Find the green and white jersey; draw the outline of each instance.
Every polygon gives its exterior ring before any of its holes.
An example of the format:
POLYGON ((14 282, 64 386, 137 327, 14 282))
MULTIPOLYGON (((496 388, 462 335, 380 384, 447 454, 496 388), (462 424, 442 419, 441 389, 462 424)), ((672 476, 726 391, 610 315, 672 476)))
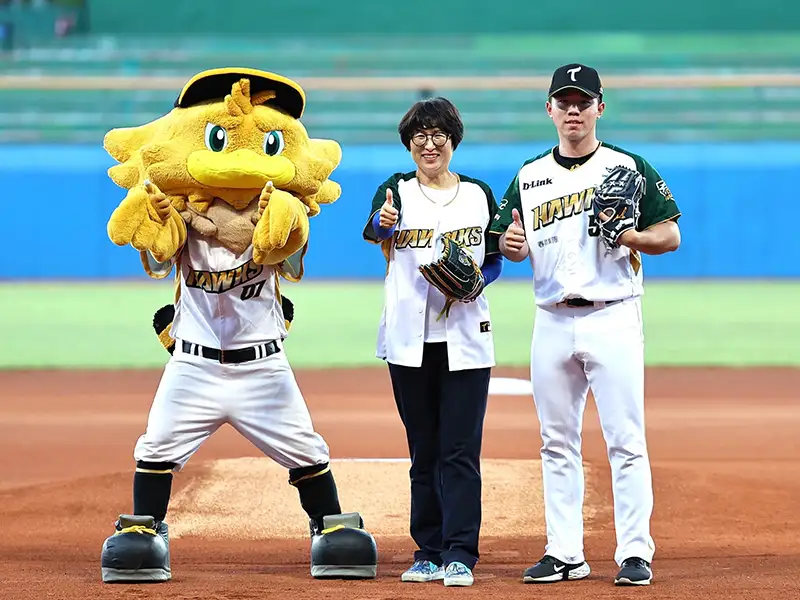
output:
POLYGON ((534 278, 534 291, 537 305, 544 306, 579 297, 594 301, 608 301, 638 296, 643 293, 643 274, 639 254, 622 245, 608 253, 599 235, 591 207, 595 189, 613 168, 620 165, 637 170, 646 178, 646 189, 640 203, 640 217, 636 228, 641 231, 667 220, 677 220, 681 214, 666 183, 653 166, 639 156, 607 143, 601 143, 595 153, 582 165, 569 169, 557 163, 551 150, 525 162, 506 191, 489 232, 500 237, 512 222, 512 209, 517 208, 523 221, 534 278))
POLYGON ((373 198, 371 211, 363 232, 364 239, 373 243, 381 243, 388 263, 385 281, 384 306, 379 327, 376 356, 396 365, 420 367, 425 342, 447 342, 449 370, 491 367, 495 362, 488 301, 483 293, 471 303, 456 302, 450 309, 448 316, 437 317, 445 304, 445 296, 422 276, 418 266, 433 262, 442 250, 441 237, 451 237, 468 249, 478 265, 482 266, 486 255, 499 252, 497 245, 498 237, 486 234, 498 208, 490 188, 484 182, 459 174, 460 182, 458 188, 439 190, 421 185, 414 172, 396 173, 379 186, 373 198), (372 225, 373 218, 385 202, 387 188, 392 190, 394 207, 400 212, 393 236, 382 242, 378 240, 372 225))

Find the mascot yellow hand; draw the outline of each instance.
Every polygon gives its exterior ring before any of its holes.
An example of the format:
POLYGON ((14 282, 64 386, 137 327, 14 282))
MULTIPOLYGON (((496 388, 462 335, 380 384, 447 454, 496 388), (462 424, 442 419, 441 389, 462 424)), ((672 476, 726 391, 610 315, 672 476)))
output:
POLYGON ((114 244, 121 246, 129 244, 139 251, 148 251, 157 262, 166 262, 176 254, 186 240, 186 226, 182 218, 172 206, 169 199, 152 182, 146 181, 141 185, 137 185, 131 188, 125 198, 112 214, 107 227, 109 237, 114 244))
POLYGON ((259 200, 259 219, 253 235, 253 259, 258 264, 279 264, 294 254, 307 243, 309 231, 309 223, 306 205, 290 193, 275 189, 272 182, 268 182, 262 190, 259 200))

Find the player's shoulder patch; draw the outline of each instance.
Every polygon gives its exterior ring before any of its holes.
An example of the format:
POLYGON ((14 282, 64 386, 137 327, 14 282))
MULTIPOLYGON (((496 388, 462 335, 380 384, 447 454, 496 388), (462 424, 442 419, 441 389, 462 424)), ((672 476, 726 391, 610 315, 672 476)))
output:
POLYGON ((667 200, 674 200, 673 194, 664 180, 661 179, 656 182, 655 186, 659 193, 667 200))

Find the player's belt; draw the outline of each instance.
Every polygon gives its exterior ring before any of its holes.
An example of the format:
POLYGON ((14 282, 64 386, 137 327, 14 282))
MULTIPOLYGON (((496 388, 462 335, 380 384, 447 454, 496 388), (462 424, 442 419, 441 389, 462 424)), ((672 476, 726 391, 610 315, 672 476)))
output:
POLYGON ((556 304, 556 306, 577 307, 595 307, 600 308, 621 302, 623 300, 603 301, 592 301, 581 298, 572 298, 556 304))
POLYGON ((221 350, 202 346, 183 340, 182 345, 183 353, 199 356, 226 364, 241 363, 267 357, 280 351, 278 343, 274 340, 255 346, 245 348, 230 350, 221 350))

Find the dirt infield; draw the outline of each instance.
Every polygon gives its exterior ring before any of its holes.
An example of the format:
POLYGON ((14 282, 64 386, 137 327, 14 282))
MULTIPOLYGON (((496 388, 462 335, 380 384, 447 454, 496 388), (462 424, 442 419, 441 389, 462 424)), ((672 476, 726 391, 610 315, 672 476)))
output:
MULTIPOLYGON (((259 457, 258 452, 229 428, 223 428, 203 446, 175 481, 176 519, 183 519, 183 531, 172 542, 174 580, 156 586, 110 586, 100 583, 99 553, 118 513, 131 509, 132 447, 143 428, 160 372, 0 372, 0 583, 0 598, 77 600, 115 598, 226 599, 300 598, 377 599, 433 598, 451 594, 508 600, 535 597, 583 599, 642 597, 675 599, 721 598, 748 599, 800 598, 800 370, 695 370, 663 369, 648 371, 646 415, 655 489, 653 532, 657 547, 654 584, 646 589, 619 589, 612 586, 614 538, 609 469, 596 411, 590 401, 585 419, 584 456, 592 477, 588 495, 586 550, 593 572, 589 580, 545 586, 522 585, 521 572, 541 556, 544 541, 536 469, 539 449, 538 424, 530 396, 492 396, 485 426, 484 458, 493 491, 486 530, 508 534, 483 536, 475 587, 453 591, 438 584, 400 584, 398 575, 408 566, 413 546, 408 537, 398 533, 407 492, 396 472, 372 463, 365 481, 388 493, 360 494, 375 501, 363 511, 382 509, 387 517, 374 527, 381 557, 377 580, 354 582, 319 582, 308 576, 308 542, 275 525, 276 538, 269 539, 275 479, 263 462, 242 459, 259 457), (258 499, 261 479, 265 501, 250 508, 255 534, 245 537, 248 518, 235 518, 214 514, 214 499, 202 505, 202 518, 217 524, 209 528, 193 526, 189 492, 218 480, 221 465, 236 471, 232 492, 258 499), (505 529, 495 522, 504 514, 530 526, 505 529), (530 474, 530 487, 502 480, 523 477, 530 474), (507 502, 507 509, 497 511, 496 502, 507 502)), ((319 431, 327 438, 334 460, 407 458, 407 449, 384 369, 365 371, 299 372, 298 377, 319 431)), ((341 488, 358 480, 357 468, 342 466, 341 488)), ((495 376, 526 376, 525 372, 497 368, 495 376)))

